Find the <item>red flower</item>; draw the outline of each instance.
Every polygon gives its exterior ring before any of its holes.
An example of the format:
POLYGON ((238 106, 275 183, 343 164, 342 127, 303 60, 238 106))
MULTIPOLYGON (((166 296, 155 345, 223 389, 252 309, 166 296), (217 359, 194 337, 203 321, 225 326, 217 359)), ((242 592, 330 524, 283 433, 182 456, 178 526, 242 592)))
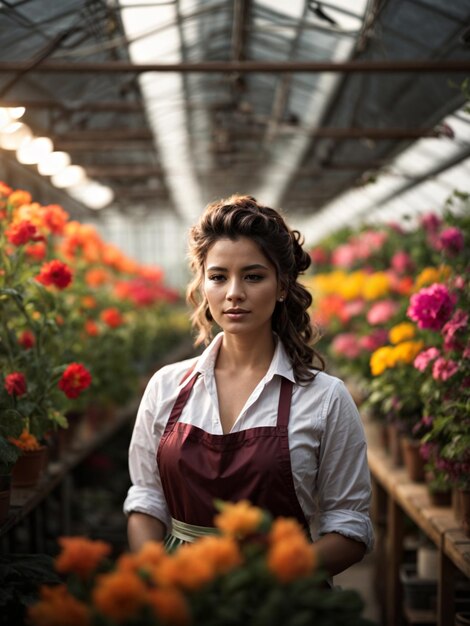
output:
POLYGON ((53 285, 61 289, 65 288, 72 282, 72 273, 69 267, 64 263, 58 260, 53 260, 42 265, 39 275, 35 277, 37 281, 47 286, 53 285))
POLYGON ((92 379, 90 372, 80 363, 72 363, 67 367, 58 383, 59 388, 64 392, 67 397, 72 399, 78 397, 82 391, 91 385, 92 379))
POLYGON ((45 243, 42 240, 41 242, 33 243, 26 246, 24 250, 27 256, 34 259, 38 261, 42 261, 46 256, 47 251, 45 243))
POLYGON ((24 220, 19 222, 11 224, 5 231, 6 236, 9 242, 16 246, 24 245, 26 243, 30 241, 37 241, 40 236, 37 232, 36 226, 31 222, 27 220, 24 220))
POLYGON ((19 397, 25 394, 27 390, 25 376, 20 372, 13 372, 5 377, 5 381, 4 386, 8 394, 13 396, 14 395, 19 397))
POLYGON ((124 321, 123 317, 119 310, 113 306, 102 311, 100 316, 103 322, 112 328, 116 328, 122 325, 124 321))
POLYGON ((24 330, 20 335, 18 339, 18 343, 24 348, 26 349, 30 349, 34 346, 36 342, 35 335, 29 330, 24 330))

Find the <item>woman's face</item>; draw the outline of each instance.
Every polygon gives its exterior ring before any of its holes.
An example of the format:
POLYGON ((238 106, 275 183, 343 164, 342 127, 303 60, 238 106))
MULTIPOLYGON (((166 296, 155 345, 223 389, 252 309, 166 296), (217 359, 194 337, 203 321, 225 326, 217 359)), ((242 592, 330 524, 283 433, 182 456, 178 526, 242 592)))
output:
POLYGON ((271 331, 271 319, 278 297, 285 295, 279 284, 274 266, 251 239, 244 237, 234 240, 226 238, 217 240, 209 250, 206 258, 203 287, 213 319, 226 333, 241 334, 257 334, 266 330, 271 331))

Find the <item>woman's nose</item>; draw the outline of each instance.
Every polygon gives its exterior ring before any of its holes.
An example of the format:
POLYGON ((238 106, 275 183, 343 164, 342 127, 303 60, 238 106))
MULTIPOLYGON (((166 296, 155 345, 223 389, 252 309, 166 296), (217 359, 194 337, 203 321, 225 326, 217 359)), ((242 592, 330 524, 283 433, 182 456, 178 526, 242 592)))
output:
POLYGON ((242 281, 237 279, 229 281, 226 295, 227 299, 231 301, 240 299, 244 299, 245 293, 243 287, 242 281))

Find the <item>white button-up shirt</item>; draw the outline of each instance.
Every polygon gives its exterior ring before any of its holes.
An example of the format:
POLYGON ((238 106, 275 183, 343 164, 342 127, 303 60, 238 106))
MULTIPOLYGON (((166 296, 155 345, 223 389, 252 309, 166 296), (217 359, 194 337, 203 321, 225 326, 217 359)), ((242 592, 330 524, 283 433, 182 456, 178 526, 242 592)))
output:
MULTIPOLYGON (((373 535, 369 514, 369 507, 371 490, 364 432, 358 411, 342 380, 319 371, 314 380, 306 384, 296 384, 291 364, 281 341, 277 341, 275 352, 268 371, 251 394, 232 428, 232 432, 263 426, 276 426, 281 375, 294 382, 288 430, 293 480, 297 498, 310 527, 313 539, 322 534, 336 532, 366 544, 368 550, 372 549, 373 535)), ((185 381, 181 384, 182 377, 195 362, 192 376, 200 373, 179 420, 213 434, 223 434, 219 413, 214 367, 222 336, 221 332, 205 350, 201 356, 166 366, 156 372, 147 385, 138 412, 129 451, 129 465, 132 484, 124 504, 125 514, 135 511, 146 513, 162 521, 167 528, 171 528, 171 519, 165 499, 156 461, 156 452, 174 403, 185 381)))

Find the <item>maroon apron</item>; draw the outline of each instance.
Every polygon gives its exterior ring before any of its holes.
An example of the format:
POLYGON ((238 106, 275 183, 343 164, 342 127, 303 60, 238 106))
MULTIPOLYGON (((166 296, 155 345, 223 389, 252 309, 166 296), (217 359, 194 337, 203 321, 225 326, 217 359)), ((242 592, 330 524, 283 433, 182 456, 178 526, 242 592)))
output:
POLYGON ((267 510, 274 516, 294 517, 308 530, 308 526, 295 492, 291 466, 288 437, 288 426, 293 383, 282 377, 276 426, 263 426, 226 434, 211 434, 193 425, 179 422, 180 416, 199 374, 197 372, 181 390, 174 404, 157 452, 157 461, 164 493, 172 518, 188 524, 210 527, 217 512, 214 506, 214 499, 233 502, 246 499, 254 505, 267 510))

